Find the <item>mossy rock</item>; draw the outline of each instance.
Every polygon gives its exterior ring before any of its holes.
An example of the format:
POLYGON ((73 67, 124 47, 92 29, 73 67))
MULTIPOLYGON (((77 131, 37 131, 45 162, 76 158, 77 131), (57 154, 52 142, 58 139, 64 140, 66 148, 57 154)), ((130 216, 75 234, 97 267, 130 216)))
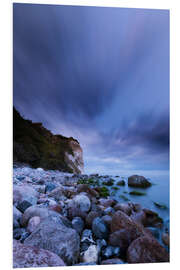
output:
POLYGON ((155 206, 161 209, 168 209, 168 207, 166 205, 155 202, 153 202, 155 206))
POLYGON ((146 193, 145 192, 135 191, 136 190, 129 192, 130 195, 141 196, 146 195, 146 193))
POLYGON ((115 186, 113 186, 112 189, 117 190, 115 191, 119 190, 119 187, 115 186))
POLYGON ((125 201, 130 201, 125 195, 121 194, 119 197, 123 199, 125 201))
POLYGON ((103 187, 105 186, 101 187, 97 190, 99 190, 100 197, 105 197, 105 198, 109 196, 110 196, 109 189, 108 191, 107 187, 103 187))

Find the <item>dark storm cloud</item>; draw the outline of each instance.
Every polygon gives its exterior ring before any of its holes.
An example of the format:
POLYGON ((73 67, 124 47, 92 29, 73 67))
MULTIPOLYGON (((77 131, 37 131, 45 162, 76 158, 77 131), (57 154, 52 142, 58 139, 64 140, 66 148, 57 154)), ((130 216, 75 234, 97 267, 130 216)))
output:
POLYGON ((13 62, 14 66, 14 104, 25 117, 36 121, 40 121, 53 132, 77 138, 83 147, 86 166, 94 168, 110 167, 112 163, 117 166, 146 168, 145 159, 149 161, 149 168, 167 168, 168 160, 169 130, 169 12, 164 10, 149 10, 81 7, 20 4, 14 4, 13 34, 14 46, 13 62))

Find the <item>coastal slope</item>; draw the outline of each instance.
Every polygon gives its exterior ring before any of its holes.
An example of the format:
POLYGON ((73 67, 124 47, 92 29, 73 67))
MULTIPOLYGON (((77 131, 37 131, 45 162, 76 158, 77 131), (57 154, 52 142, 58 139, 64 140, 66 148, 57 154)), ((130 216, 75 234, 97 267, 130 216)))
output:
POLYGON ((34 123, 30 120, 24 119, 17 110, 13 107, 13 158, 14 162, 26 163, 35 168, 39 167, 50 170, 58 170, 66 172, 75 173, 82 173, 84 168, 83 156, 83 152, 79 142, 72 137, 68 138, 61 135, 54 135, 41 124, 43 123, 34 123))

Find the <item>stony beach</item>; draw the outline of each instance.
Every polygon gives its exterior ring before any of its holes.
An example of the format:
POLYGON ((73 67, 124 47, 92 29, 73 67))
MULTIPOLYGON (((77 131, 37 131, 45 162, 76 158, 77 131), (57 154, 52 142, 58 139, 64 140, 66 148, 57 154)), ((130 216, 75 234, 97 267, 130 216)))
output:
POLYGON ((23 267, 28 267, 81 265, 141 263, 169 262, 169 229, 166 225, 161 217, 156 212, 149 209, 138 203, 126 201, 126 196, 124 196, 124 202, 116 200, 111 196, 112 192, 124 185, 142 188, 142 194, 133 194, 139 196, 143 195, 143 190, 152 185, 147 179, 142 176, 130 176, 127 181, 122 179, 117 182, 108 175, 104 175, 93 174, 91 175, 67 173, 56 170, 45 170, 41 168, 34 169, 24 165, 14 165, 13 172, 13 264, 14 268, 23 267), (160 240, 159 239, 159 231, 161 231, 160 240))

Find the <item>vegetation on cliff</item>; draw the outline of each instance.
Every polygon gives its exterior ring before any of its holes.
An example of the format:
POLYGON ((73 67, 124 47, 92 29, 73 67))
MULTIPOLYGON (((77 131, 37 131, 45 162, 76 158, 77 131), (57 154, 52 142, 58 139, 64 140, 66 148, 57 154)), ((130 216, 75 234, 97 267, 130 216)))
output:
POLYGON ((77 140, 73 139, 72 137, 68 138, 61 135, 53 135, 50 131, 43 127, 42 123, 33 123, 32 121, 24 119, 14 107, 13 110, 13 156, 14 162, 21 162, 29 164, 34 168, 41 167, 45 169, 52 169, 64 171, 69 172, 75 172, 67 161, 66 154, 74 156, 74 153, 72 147, 72 141, 76 143, 79 147, 81 149, 79 144, 77 140))

